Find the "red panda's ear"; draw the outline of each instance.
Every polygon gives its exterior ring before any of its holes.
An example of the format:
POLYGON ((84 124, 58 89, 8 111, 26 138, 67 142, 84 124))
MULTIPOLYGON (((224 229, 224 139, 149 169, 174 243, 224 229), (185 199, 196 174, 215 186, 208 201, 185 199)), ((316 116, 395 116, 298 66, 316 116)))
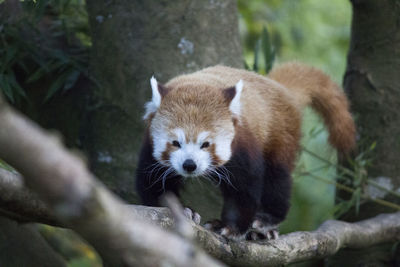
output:
POLYGON ((230 87, 225 89, 224 88, 223 93, 225 98, 228 104, 230 104, 230 103, 234 97, 236 93, 236 91, 235 87, 230 87))
POLYGON ((150 82, 152 90, 152 100, 146 103, 145 107, 146 109, 145 115, 142 118, 146 120, 152 114, 157 111, 161 103, 161 99, 167 94, 169 90, 163 85, 158 83, 154 76, 150 79, 150 82))
POLYGON ((162 98, 163 97, 169 92, 169 89, 165 86, 161 84, 158 83, 158 90, 162 98))
POLYGON ((241 93, 243 88, 243 81, 241 80, 233 87, 229 87, 231 88, 224 89, 223 93, 225 98, 229 104, 229 108, 231 112, 235 115, 240 116, 241 103, 240 102, 241 93))

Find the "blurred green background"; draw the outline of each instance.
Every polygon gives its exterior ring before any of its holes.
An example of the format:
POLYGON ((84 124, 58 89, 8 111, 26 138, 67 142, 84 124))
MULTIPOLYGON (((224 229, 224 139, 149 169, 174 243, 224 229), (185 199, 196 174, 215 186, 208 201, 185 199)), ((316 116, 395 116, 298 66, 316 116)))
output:
MULTIPOLYGON (((243 46, 243 63, 253 70, 256 64, 258 72, 265 73, 269 70, 268 63, 278 64, 290 60, 298 60, 320 68, 333 77, 336 82, 341 84, 346 62, 346 56, 350 35, 351 7, 348 0, 239 0, 239 25, 243 46), (269 34, 263 33, 264 27, 269 34), (259 39, 264 38, 263 43, 259 39)), ((29 101, 29 93, 24 90, 24 86, 15 77, 17 72, 24 73, 24 84, 33 83, 41 79, 49 80, 43 101, 48 101, 57 92, 66 92, 78 81, 79 77, 86 75, 88 66, 88 54, 91 44, 87 15, 84 1, 74 0, 39 0, 35 1, 24 1, 24 8, 29 9, 32 14, 18 23, 29 23, 33 31, 39 32, 38 36, 44 38, 44 46, 39 47, 20 37, 20 27, 17 23, 0 25, 0 30, 3 37, 0 46, 0 58, 2 65, 0 76, 0 85, 6 97, 17 106, 24 101, 29 101), (43 19, 53 27, 51 35, 40 30, 43 19), (56 45, 59 38, 66 39, 68 46, 61 49, 56 45)), ((323 221, 334 216, 335 206, 335 181, 336 171, 332 164, 336 164, 336 153, 327 143, 327 133, 318 117, 310 110, 306 110, 304 117, 302 146, 325 160, 321 160, 304 150, 299 157, 298 165, 293 177, 294 184, 292 198, 292 207, 287 219, 282 225, 281 232, 304 230, 313 230, 323 221)), ((93 251, 69 231, 41 225, 40 230, 46 238, 69 262, 69 266, 101 266, 100 261, 93 251)), ((0 160, 0 167, 4 165, 0 160)))

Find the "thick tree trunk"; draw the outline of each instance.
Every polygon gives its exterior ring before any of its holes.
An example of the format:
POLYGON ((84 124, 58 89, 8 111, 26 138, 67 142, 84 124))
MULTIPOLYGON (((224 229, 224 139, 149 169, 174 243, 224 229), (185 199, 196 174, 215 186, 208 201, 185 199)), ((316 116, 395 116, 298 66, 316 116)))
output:
MULTIPOLYGON (((376 147, 372 154, 374 159, 372 165, 367 167, 368 176, 389 189, 396 191, 400 186, 400 167, 399 163, 400 153, 400 114, 397 110, 400 106, 400 33, 399 29, 400 7, 400 2, 396 0, 352 0, 353 14, 351 41, 348 57, 348 65, 344 80, 344 88, 348 92, 352 105, 352 109, 356 119, 360 143, 366 145, 376 142, 376 147)), ((390 262, 391 257, 390 246, 378 253, 376 247, 374 253, 368 252, 351 256, 351 252, 347 251, 337 257, 352 261, 347 263, 351 265, 372 263, 376 266, 384 266, 390 262)), ((362 205, 358 216, 354 216, 354 210, 343 218, 352 221, 370 217, 380 213, 394 211, 369 202, 362 205)), ((399 201, 395 198, 381 195, 388 201, 399 201)), ((360 150, 366 149, 361 145, 360 150)))
POLYGON ((97 79, 99 86, 93 89, 92 110, 88 116, 87 127, 83 129, 84 145, 89 153, 92 168, 108 187, 130 202, 137 202, 134 192, 134 180, 136 163, 144 125, 142 119, 144 102, 150 99, 151 92, 149 84, 149 78, 153 75, 163 84, 173 76, 194 71, 210 65, 221 64, 242 68, 242 53, 239 40, 236 2, 232 0, 216 0, 207 2, 191 0, 167 1, 108 1, 88 0, 87 5, 92 33, 93 44, 90 67, 92 75, 97 79))

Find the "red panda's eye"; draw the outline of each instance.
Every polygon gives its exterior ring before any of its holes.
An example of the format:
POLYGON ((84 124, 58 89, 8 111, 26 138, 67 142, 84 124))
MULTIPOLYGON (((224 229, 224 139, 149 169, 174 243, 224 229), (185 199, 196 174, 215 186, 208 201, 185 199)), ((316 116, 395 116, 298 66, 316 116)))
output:
POLYGON ((172 143, 173 146, 180 148, 181 147, 180 143, 176 140, 175 139, 172 143))
POLYGON ((206 141, 206 142, 203 143, 200 148, 202 149, 205 148, 209 147, 210 143, 206 141))

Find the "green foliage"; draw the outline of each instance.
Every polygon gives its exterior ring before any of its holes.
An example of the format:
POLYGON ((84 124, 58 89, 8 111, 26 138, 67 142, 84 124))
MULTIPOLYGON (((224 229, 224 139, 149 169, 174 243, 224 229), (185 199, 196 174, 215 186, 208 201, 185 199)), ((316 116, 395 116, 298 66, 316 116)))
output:
POLYGON ((43 101, 48 101, 56 92, 65 92, 73 87, 82 75, 87 75, 88 55, 88 46, 90 42, 86 12, 82 1, 57 0, 40 0, 35 2, 31 1, 25 1, 21 3, 23 12, 17 15, 17 19, 5 21, 0 25, 1 36, 0 41, 0 87, 11 103, 18 104, 28 99, 29 92, 25 88, 32 88, 36 82, 41 87, 47 87, 46 92, 43 97, 43 101))
POLYGON ((254 0, 250 1, 244 0, 239 0, 238 3, 240 15, 240 31, 244 44, 246 62, 251 62, 254 55, 253 51, 257 41, 266 24, 276 53, 277 63, 290 60, 299 60, 311 64, 324 70, 328 73, 332 75, 337 82, 341 82, 346 62, 346 51, 348 46, 350 33, 351 9, 349 0, 334 0, 330 1, 310 0, 298 0, 294 1, 288 0, 254 0))
POLYGON ((252 66, 252 70, 245 62, 245 65, 246 69, 265 74, 266 73, 268 73, 271 69, 273 65, 275 58, 275 53, 273 45, 270 38, 269 33, 266 27, 264 27, 260 37, 256 42, 254 50, 254 62, 252 66), (265 64, 261 65, 260 64, 259 59, 260 55, 262 55, 264 60, 263 63, 265 64))
POLYGON ((96 251, 81 238, 71 230, 45 225, 38 224, 38 229, 41 234, 50 245, 57 252, 61 255, 66 259, 68 263, 67 267, 98 267, 102 266, 101 260, 96 251))
POLYGON ((14 171, 14 169, 5 162, 4 161, 0 159, 0 168, 10 171, 14 171))
POLYGON ((359 149, 362 151, 354 158, 347 158, 349 167, 345 167, 325 159, 318 154, 303 147, 303 151, 314 158, 324 162, 328 166, 334 167, 338 172, 336 182, 320 176, 313 171, 307 171, 303 173, 297 173, 297 175, 308 175, 317 180, 330 184, 335 185, 337 190, 343 190, 350 194, 350 199, 346 200, 340 200, 333 210, 334 217, 339 217, 353 208, 356 215, 358 213, 361 203, 367 201, 372 201, 378 204, 398 211, 400 210, 400 206, 395 203, 380 199, 375 196, 371 196, 368 192, 367 188, 375 188, 398 198, 400 198, 400 193, 389 189, 376 182, 368 176, 367 167, 373 165, 373 151, 377 143, 374 142, 365 149, 359 149))

